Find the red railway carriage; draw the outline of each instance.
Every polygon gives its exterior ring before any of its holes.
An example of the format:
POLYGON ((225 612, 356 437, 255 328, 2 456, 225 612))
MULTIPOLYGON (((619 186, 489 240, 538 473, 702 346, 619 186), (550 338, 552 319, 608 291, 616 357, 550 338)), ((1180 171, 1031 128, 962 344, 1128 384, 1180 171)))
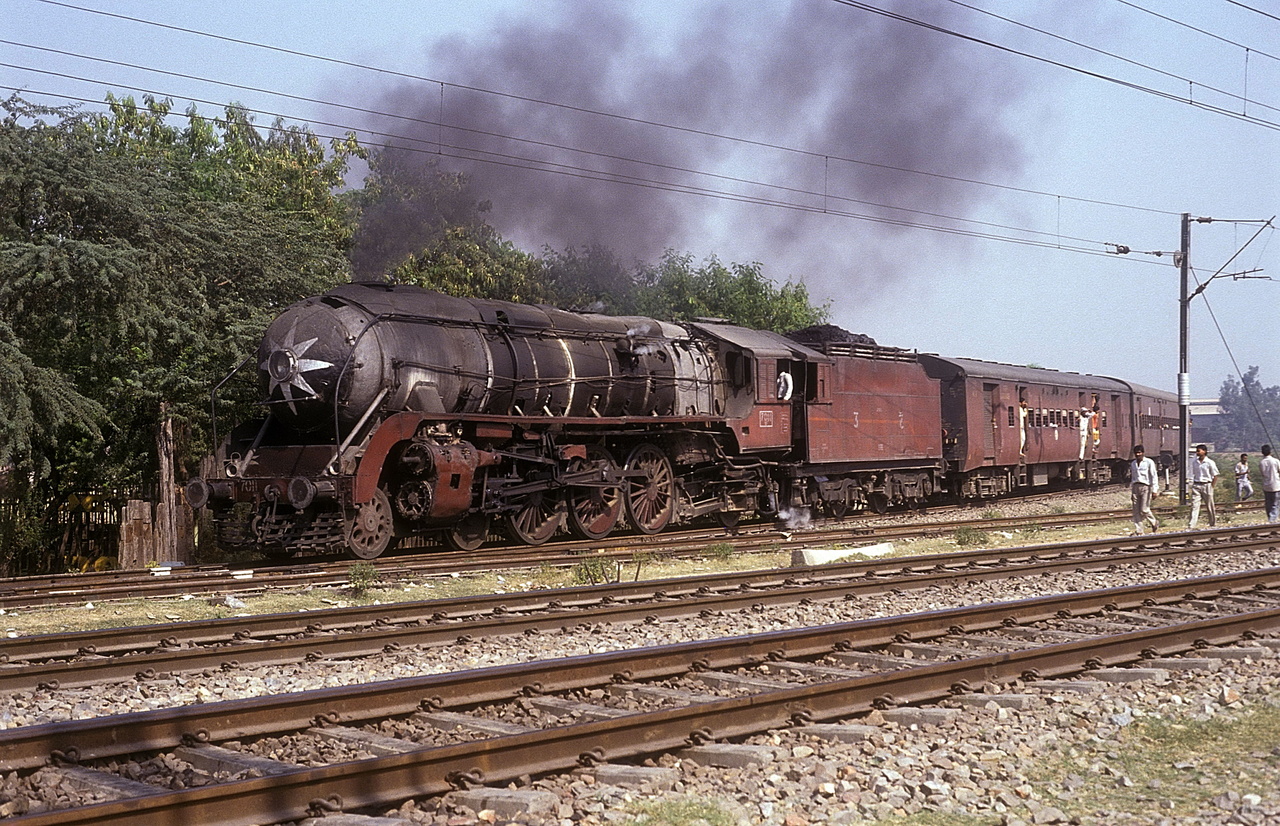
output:
POLYGON ((1146 454, 1155 458, 1165 467, 1171 466, 1179 451, 1180 409, 1175 395, 1149 387, 1117 380, 1129 387, 1134 400, 1132 408, 1134 420, 1131 425, 1135 433, 1134 443, 1144 445, 1146 454))
POLYGON ((1153 455, 1164 440, 1159 426, 1146 426, 1163 418, 1167 404, 1176 403, 1172 395, 1110 378, 922 353, 920 360, 928 374, 940 380, 944 435, 943 446, 951 482, 957 493, 970 497, 999 495, 1021 487, 1079 482, 1103 483, 1122 476, 1134 444, 1151 437, 1153 455))

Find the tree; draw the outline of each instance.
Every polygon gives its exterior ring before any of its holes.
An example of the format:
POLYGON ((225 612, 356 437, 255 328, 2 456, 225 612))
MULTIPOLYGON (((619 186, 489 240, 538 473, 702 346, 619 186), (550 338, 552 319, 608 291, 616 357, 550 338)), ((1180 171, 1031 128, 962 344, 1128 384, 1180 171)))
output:
POLYGON ((443 171, 436 158, 401 148, 386 146, 369 156, 369 172, 363 188, 347 194, 344 201, 351 210, 357 226, 351 258, 356 280, 379 281, 402 265, 411 254, 421 257, 422 251, 438 243, 451 244, 446 236, 451 233, 474 236, 482 241, 490 231, 481 216, 490 209, 488 203, 475 200, 465 174, 443 171))
POLYGON ((173 461, 157 454, 173 421, 188 434, 177 441, 182 461, 209 452, 204 430, 208 388, 254 346, 268 320, 287 304, 345 280, 351 232, 345 209, 331 193, 341 184, 348 157, 361 151, 349 137, 325 150, 309 131, 281 123, 261 132, 243 110, 232 106, 215 122, 188 110, 184 127, 172 124, 169 102, 108 98, 108 112, 92 116, 67 108, 41 108, 10 97, 0 127, 0 346, 7 356, 0 382, 0 451, 18 484, 42 488, 46 501, 57 501, 68 491, 106 484, 135 484, 153 479, 173 461))
POLYGON ((1222 449, 1256 449, 1260 444, 1269 443, 1280 449, 1280 444, 1275 441, 1280 435, 1280 386, 1264 388, 1258 378, 1259 368, 1251 365, 1240 381, 1229 375, 1220 388, 1219 406, 1222 413, 1207 429, 1209 438, 1222 449))
POLYGON ((555 296, 547 279, 544 265, 536 258, 515 248, 511 243, 503 240, 491 229, 486 226, 478 228, 452 227, 445 230, 443 236, 416 254, 410 256, 390 273, 389 280, 394 283, 413 284, 460 297, 482 298, 532 304, 553 302, 555 296))
POLYGON ((548 281, 556 297, 555 302, 561 307, 586 311, 616 314, 623 313, 633 300, 633 294, 636 288, 636 270, 628 270, 611 250, 601 245, 588 245, 579 249, 569 248, 562 251, 544 249, 542 259, 548 281))
POLYGON ((726 267, 713 257, 696 269, 690 254, 680 254, 669 250, 657 265, 644 267, 639 272, 628 312, 668 320, 688 320, 698 317, 721 318, 741 326, 785 332, 826 322, 829 314, 828 306, 812 307, 805 284, 788 282, 780 288, 764 276, 758 263, 746 264, 736 263, 726 267))

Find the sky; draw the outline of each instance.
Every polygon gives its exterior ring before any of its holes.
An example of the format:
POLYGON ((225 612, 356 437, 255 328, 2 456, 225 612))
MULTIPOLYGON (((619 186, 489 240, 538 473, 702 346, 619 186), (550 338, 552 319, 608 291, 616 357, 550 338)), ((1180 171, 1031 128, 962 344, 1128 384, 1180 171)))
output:
POLYGON ((692 0, 677 4, 655 0, 366 0, 224 0, 217 4, 147 0, 0 0, 0 96, 19 88, 28 100, 98 109, 107 94, 164 97, 212 116, 230 102, 243 104, 265 125, 279 116, 328 136, 352 130, 369 144, 389 143, 469 176, 497 231, 529 252, 603 243, 627 261, 655 261, 668 249, 726 263, 757 262, 774 282, 801 281, 837 325, 897 348, 1112 376, 1174 392, 1179 368, 1179 274, 1175 261, 1183 213, 1214 221, 1191 223, 1191 288, 1210 282, 1190 304, 1189 390, 1193 398, 1215 398, 1226 377, 1256 366, 1263 386, 1280 385, 1280 242, 1263 222, 1280 212, 1280 5, 1273 0, 692 0))

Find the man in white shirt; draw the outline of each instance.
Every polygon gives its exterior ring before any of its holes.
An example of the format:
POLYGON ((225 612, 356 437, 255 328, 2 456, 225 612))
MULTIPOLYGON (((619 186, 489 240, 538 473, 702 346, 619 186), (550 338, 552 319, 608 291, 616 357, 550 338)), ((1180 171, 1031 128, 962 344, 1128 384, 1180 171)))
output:
POLYGON ((1260 467, 1262 479, 1262 487, 1264 494, 1264 505, 1268 522, 1273 523, 1280 521, 1278 502, 1280 498, 1280 461, 1272 455, 1271 446, 1267 444, 1262 446, 1263 457, 1260 463, 1260 467))
POLYGON ((1090 430, 1090 422, 1093 411, 1088 408, 1082 408, 1080 411, 1080 416, 1078 424, 1080 444, 1079 447, 1079 460, 1083 460, 1085 457, 1086 448, 1090 430))
POLYGON ((1215 461, 1207 456, 1207 445, 1201 444, 1196 446, 1194 458, 1190 461, 1190 476, 1192 484, 1192 505, 1189 529, 1194 530, 1197 525, 1202 503, 1206 505, 1210 527, 1216 526, 1216 517, 1214 497, 1214 484, 1219 473, 1215 461))
POLYGON ((1134 446, 1134 458, 1130 465, 1131 487, 1131 496, 1133 508, 1133 521, 1136 534, 1142 534, 1144 523, 1149 522, 1153 533, 1158 530, 1159 523, 1151 508, 1152 494, 1158 489, 1159 481, 1158 470, 1155 461, 1145 456, 1143 444, 1134 446))

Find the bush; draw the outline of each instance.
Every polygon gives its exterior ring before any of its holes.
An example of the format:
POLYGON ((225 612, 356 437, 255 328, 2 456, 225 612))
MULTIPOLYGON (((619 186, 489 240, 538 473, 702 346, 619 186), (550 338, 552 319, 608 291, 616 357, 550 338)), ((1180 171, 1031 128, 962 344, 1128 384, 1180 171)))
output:
POLYGON ((376 566, 368 562, 357 562, 350 567, 348 573, 348 587, 354 594, 359 595, 363 594, 377 585, 380 579, 380 574, 376 566))
POLYGON ((962 546, 982 544, 988 540, 988 535, 985 531, 969 526, 964 526, 957 529, 954 534, 954 538, 957 544, 962 546))
POLYGON ((8 576, 54 572, 48 570, 50 562, 46 554, 45 532, 39 516, 39 509, 28 497, 0 502, 0 575, 8 576))
POLYGON ((709 558, 721 561, 725 561, 731 558, 734 550, 733 545, 727 542, 717 542, 707 547, 706 554, 709 558))
POLYGON ((608 559, 597 557, 584 560, 572 569, 573 583, 580 585, 592 585, 609 583, 615 581, 618 577, 617 566, 608 559))

